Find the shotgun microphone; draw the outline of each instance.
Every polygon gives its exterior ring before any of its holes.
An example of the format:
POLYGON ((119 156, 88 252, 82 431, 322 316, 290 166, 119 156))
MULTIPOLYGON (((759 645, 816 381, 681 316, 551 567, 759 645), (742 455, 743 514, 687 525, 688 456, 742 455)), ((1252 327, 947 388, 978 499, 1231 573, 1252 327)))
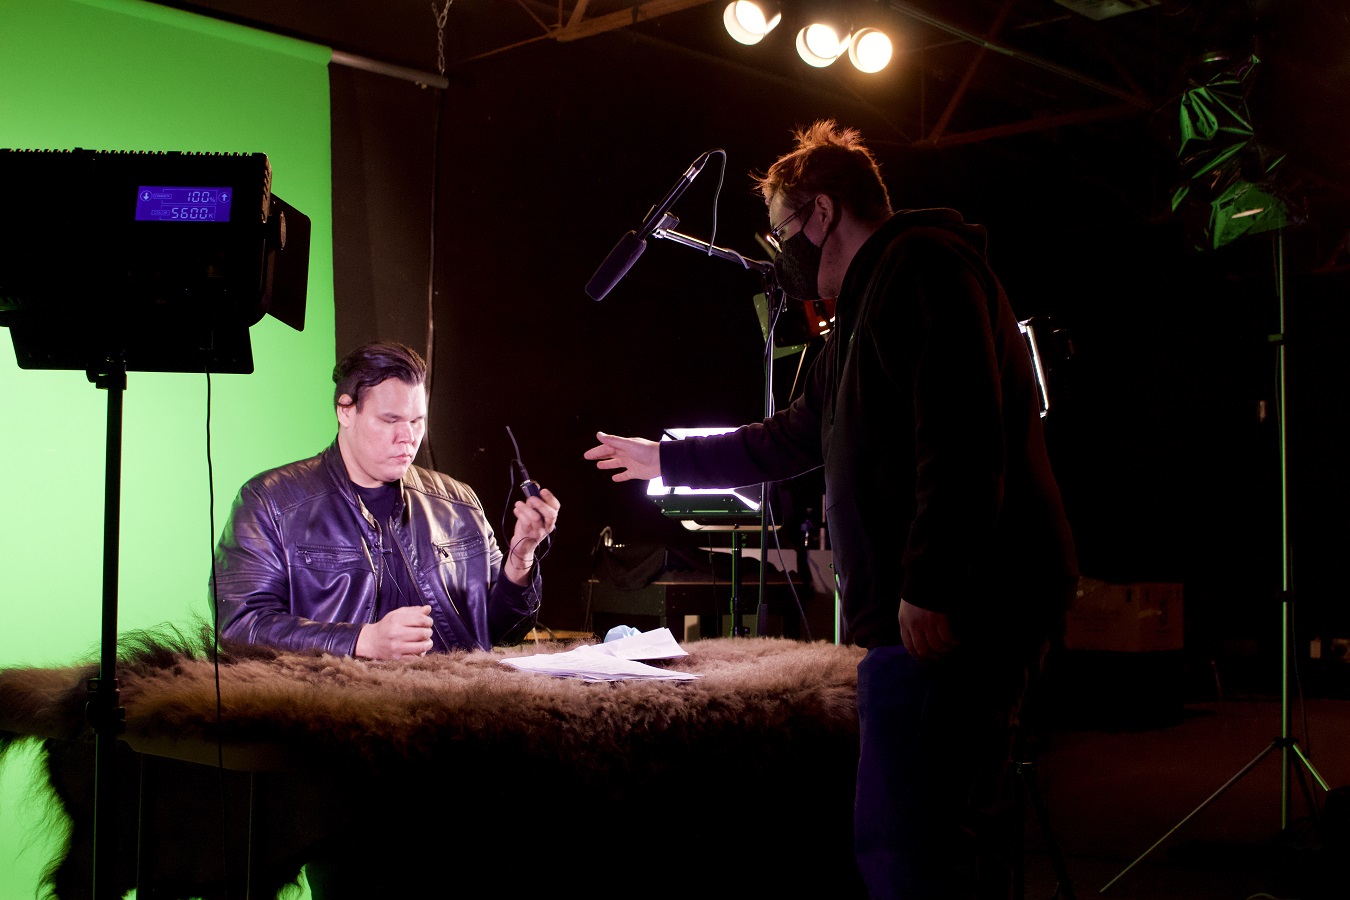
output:
POLYGON ((617 284, 625 275, 645 249, 647 241, 638 238, 636 232, 628 231, 621 238, 590 279, 585 288, 587 295, 596 301, 602 300, 617 284))
POLYGON ((669 209, 688 187, 705 166, 713 151, 707 151, 694 161, 660 202, 651 209, 637 230, 625 232, 586 285, 586 294, 596 301, 602 300, 628 272, 646 248, 646 239, 658 226, 669 209))

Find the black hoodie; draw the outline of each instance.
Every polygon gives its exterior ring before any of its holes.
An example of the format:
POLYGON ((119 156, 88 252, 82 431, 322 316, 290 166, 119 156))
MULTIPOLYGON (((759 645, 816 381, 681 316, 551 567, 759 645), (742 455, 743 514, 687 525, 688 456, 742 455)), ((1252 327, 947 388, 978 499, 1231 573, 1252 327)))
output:
POLYGON ((867 647, 899 643, 898 608, 902 598, 919 607, 947 613, 961 641, 972 646, 1038 641, 1056 628, 1077 577, 1072 540, 1044 445, 1038 393, 1029 356, 1008 299, 985 259, 985 229, 965 223, 956 211, 942 209, 898 212, 869 238, 850 261, 837 302, 835 327, 809 375, 802 397, 769 419, 726 435, 661 443, 662 480, 699 487, 742 485, 781 479, 824 465, 828 524, 850 640, 867 647))

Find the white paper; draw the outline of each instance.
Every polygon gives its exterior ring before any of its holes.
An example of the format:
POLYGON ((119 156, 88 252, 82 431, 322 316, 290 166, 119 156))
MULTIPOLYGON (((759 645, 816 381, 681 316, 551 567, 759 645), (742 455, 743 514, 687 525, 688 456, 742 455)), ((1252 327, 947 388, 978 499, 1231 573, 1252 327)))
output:
POLYGON ((688 655, 676 642, 668 628, 662 628, 615 641, 594 645, 585 645, 565 652, 508 658, 500 661, 513 668, 561 677, 571 677, 591 681, 630 680, 634 679, 688 681, 702 676, 646 665, 636 660, 675 658, 688 655))
POLYGON ((579 649, 598 652, 630 660, 668 659, 681 657, 689 655, 675 640, 669 628, 665 627, 616 640, 593 645, 587 645, 579 649))

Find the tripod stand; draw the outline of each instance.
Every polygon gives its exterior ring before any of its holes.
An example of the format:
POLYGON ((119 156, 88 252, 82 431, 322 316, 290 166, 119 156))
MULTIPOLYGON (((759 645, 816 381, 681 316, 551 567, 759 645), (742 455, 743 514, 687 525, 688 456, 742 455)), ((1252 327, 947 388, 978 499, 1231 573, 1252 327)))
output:
POLYGON ((1047 808, 1036 781, 1035 765, 1025 754, 1015 750, 1008 774, 1017 781, 1021 790, 1014 789, 1014 809, 1015 837, 1013 883, 1013 900, 1025 900, 1026 850, 1025 824, 1027 803, 1031 806, 1057 880, 1053 900, 1076 900, 1063 851, 1051 827, 1047 808))
MULTIPOLYGON (((1281 691, 1280 695, 1281 733, 1226 782, 1150 846, 1123 870, 1100 889, 1103 894, 1191 819, 1214 802, 1274 752, 1279 750, 1281 762, 1280 830, 1289 827, 1290 773, 1296 762, 1313 777, 1325 793, 1330 787, 1292 736, 1292 711, 1290 703, 1290 680, 1293 642, 1292 573, 1289 540, 1287 445, 1286 440, 1286 367, 1284 275, 1284 243, 1282 227, 1276 233, 1274 253, 1279 320, 1278 332, 1268 338, 1276 347, 1277 365, 1277 420, 1278 424, 1281 497, 1282 582, 1281 587, 1281 691)), ((1302 782, 1308 806, 1314 806, 1306 782, 1302 782)))

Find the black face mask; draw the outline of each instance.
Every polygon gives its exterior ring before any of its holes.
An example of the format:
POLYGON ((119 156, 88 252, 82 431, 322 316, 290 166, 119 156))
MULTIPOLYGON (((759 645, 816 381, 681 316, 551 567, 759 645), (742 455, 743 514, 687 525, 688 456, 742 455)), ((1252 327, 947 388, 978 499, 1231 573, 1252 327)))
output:
POLYGON ((803 228, 784 242, 774 264, 780 286, 790 298, 806 301, 819 299, 818 278, 822 254, 822 249, 811 242, 805 234, 803 228))

